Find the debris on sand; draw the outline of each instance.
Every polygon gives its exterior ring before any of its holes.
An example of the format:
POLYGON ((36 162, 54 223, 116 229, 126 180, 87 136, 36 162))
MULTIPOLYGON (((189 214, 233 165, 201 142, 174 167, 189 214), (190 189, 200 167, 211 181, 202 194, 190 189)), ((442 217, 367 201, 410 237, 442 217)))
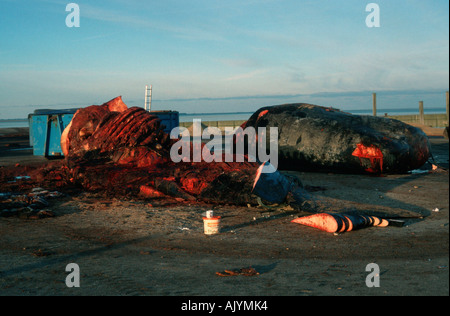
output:
POLYGON ((234 270, 225 270, 221 272, 216 272, 216 276, 217 275, 221 277, 238 276, 255 276, 261 274, 253 268, 251 267, 247 267, 249 268, 245 268, 234 270))
POLYGON ((47 209, 50 205, 49 200, 55 198, 63 196, 63 194, 57 191, 51 191, 40 188, 33 188, 30 193, 26 194, 18 193, 0 193, 0 217, 18 217, 32 219, 40 219, 55 216, 53 212, 47 209))
POLYGON ((33 256, 38 257, 46 257, 51 255, 54 253, 45 250, 39 249, 32 252, 32 254, 33 256))

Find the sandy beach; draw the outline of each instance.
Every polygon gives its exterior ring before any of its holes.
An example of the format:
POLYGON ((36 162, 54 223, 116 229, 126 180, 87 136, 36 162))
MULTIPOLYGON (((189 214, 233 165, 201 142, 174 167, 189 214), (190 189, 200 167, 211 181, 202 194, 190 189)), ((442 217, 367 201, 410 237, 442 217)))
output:
MULTIPOLYGON (((98 194, 64 192, 65 196, 51 199, 48 208, 56 216, 40 219, 18 217, 0 217, 0 295, 125 295, 166 296, 320 296, 328 295, 387 296, 449 295, 449 140, 429 131, 435 165, 440 168, 433 171, 427 164, 422 172, 377 177, 347 174, 284 172, 295 175, 320 199, 332 206, 334 210, 349 210, 379 214, 404 221, 403 227, 373 227, 341 234, 329 234, 316 229, 291 223, 294 218, 304 215, 282 205, 274 208, 218 205, 160 200, 143 200, 136 198, 107 198, 98 194), (222 217, 220 235, 206 236, 203 231, 202 213, 210 209, 222 217), (76 263, 80 269, 80 288, 66 287, 66 265, 76 263), (366 281, 370 273, 365 269, 372 262, 379 266, 379 287, 368 287, 366 281), (239 275, 226 277, 217 276, 216 272, 239 269, 252 267, 260 274, 252 276, 239 275)), ((7 132, 0 133, 0 168, 12 168, 16 165, 31 166, 46 163, 46 158, 32 156, 31 150, 10 151, 27 147, 26 134, 7 132)))

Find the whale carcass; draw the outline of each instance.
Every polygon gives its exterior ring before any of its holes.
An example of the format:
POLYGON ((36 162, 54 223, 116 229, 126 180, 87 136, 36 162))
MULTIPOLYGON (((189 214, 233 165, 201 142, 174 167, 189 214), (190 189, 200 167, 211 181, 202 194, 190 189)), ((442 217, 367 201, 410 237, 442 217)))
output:
POLYGON ((302 188, 300 180, 286 177, 277 171, 269 174, 264 172, 266 165, 246 160, 242 162, 209 162, 203 161, 195 162, 189 161, 174 162, 171 158, 171 149, 180 139, 171 139, 170 135, 164 132, 164 127, 158 117, 139 107, 126 107, 120 96, 101 105, 95 105, 79 109, 61 136, 61 144, 65 157, 64 161, 39 170, 34 176, 43 181, 58 180, 59 186, 74 185, 82 188, 87 191, 102 191, 117 195, 138 195, 149 198, 169 196, 189 201, 200 201, 241 205, 256 204, 262 202, 278 203, 287 202, 299 208, 310 207, 311 196, 302 188))
POLYGON ((394 119, 379 117, 354 115, 331 108, 302 103, 264 107, 255 112, 242 126, 243 130, 248 127, 259 128, 278 127, 279 169, 338 172, 361 173, 402 173, 419 168, 426 163, 430 156, 431 149, 428 137, 419 129, 394 119))

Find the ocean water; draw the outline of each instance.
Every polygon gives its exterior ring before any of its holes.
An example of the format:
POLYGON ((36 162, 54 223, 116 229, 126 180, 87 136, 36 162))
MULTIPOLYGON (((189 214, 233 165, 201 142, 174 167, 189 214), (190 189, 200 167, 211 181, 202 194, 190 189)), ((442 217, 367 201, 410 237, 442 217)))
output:
POLYGON ((245 120, 249 119, 253 112, 243 112, 239 113, 202 113, 194 114, 180 113, 179 118, 181 123, 182 122, 192 122, 194 118, 195 119, 200 119, 203 121, 224 121, 241 120, 245 120))
MULTIPOLYGON (((193 119, 200 119, 203 121, 217 121, 240 120, 245 120, 249 119, 254 112, 242 112, 238 113, 206 113, 190 114, 180 113, 180 122, 192 122, 193 119)), ((389 116, 401 115, 418 115, 419 113, 417 108, 407 108, 403 109, 377 109, 377 116, 384 116, 386 112, 389 116)), ((362 110, 341 110, 341 111, 357 115, 372 115, 372 109, 366 109, 362 110)), ((446 108, 425 108, 424 111, 425 114, 433 114, 446 113, 446 108)))
POLYGON ((27 118, 22 120, 0 120, 0 128, 4 128, 21 127, 27 127, 29 126, 27 118))
MULTIPOLYGON (((254 112, 232 112, 230 113, 180 113, 179 116, 180 122, 191 122, 195 119, 201 119, 203 122, 208 121, 218 121, 241 120, 247 120, 254 112)), ((382 116, 386 113, 391 116, 396 115, 412 115, 419 114, 417 108, 406 108, 402 109, 377 109, 378 116, 382 116)), ((0 119, 0 128, 23 127, 28 127, 28 120, 24 119, 4 120, 0 119)), ((372 115, 372 109, 365 109, 363 110, 342 110, 342 111, 358 115, 372 115)), ((431 114, 446 113, 446 108, 424 108, 424 114, 431 114)))

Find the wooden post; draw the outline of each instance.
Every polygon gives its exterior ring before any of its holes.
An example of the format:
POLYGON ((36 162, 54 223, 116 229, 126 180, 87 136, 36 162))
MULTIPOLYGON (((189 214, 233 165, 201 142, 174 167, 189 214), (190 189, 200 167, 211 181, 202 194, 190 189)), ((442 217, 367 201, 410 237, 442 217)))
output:
POLYGON ((447 121, 447 126, 450 126, 449 111, 449 91, 446 91, 446 105, 447 121))
POLYGON ((373 93, 373 116, 376 116, 377 115, 376 100, 376 93, 373 93))
POLYGON ((423 101, 419 101, 419 113, 420 117, 419 115, 420 124, 424 125, 425 124, 424 117, 424 105, 423 101))

